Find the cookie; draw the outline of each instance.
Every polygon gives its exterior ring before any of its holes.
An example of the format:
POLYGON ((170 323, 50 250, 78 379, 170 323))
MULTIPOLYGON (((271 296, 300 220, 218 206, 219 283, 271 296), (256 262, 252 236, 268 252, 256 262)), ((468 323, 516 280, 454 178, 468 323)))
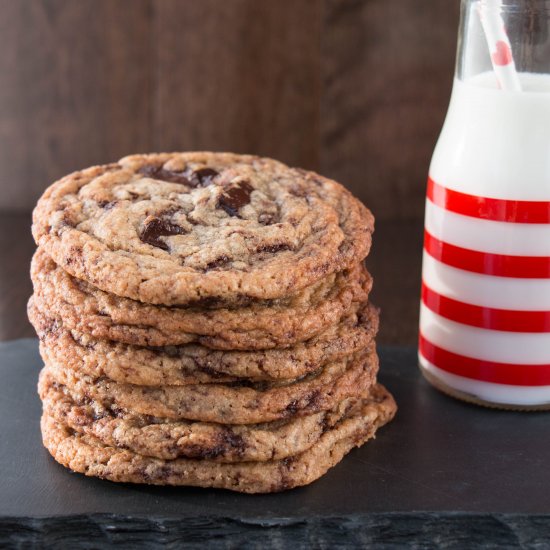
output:
POLYGON ((375 352, 371 351, 334 362, 303 378, 289 383, 262 382, 254 383, 243 381, 231 384, 200 384, 196 385, 151 387, 117 383, 105 378, 94 379, 53 360, 46 349, 43 357, 48 371, 57 382, 67 387, 75 399, 88 398, 103 405, 127 411, 170 419, 182 419, 229 424, 253 424, 284 419, 296 415, 302 416, 334 408, 342 399, 361 396, 373 385, 378 367, 378 360, 375 352))
POLYGON ((107 292, 147 303, 171 305, 238 304, 252 300, 268 300, 281 298, 312 285, 334 272, 345 269, 367 256, 370 246, 374 220, 369 210, 339 184, 312 172, 292 168, 271 159, 224 153, 196 152, 129 156, 113 164, 93 167, 66 176, 49 187, 38 202, 33 215, 33 235, 37 244, 69 273, 107 292))
POLYGON ((269 349, 277 347, 289 347, 314 337, 338 322, 350 311, 356 311, 367 298, 373 282, 362 264, 355 264, 349 269, 331 275, 289 300, 282 300, 275 303, 254 303, 245 307, 210 310, 204 309, 150 305, 109 294, 73 277, 54 263, 42 250, 38 249, 32 261, 31 274, 34 286, 34 302, 39 309, 61 319, 66 327, 97 338, 144 346, 160 346, 196 343, 215 349, 228 350, 241 349, 269 349))
MULTIPOLYGON (((64 386, 57 384, 47 372, 43 371, 39 383, 39 393, 43 403, 43 410, 46 415, 80 433, 95 436, 103 445, 129 450, 141 455, 170 460, 181 457, 214 460, 220 462, 237 462, 278 460, 301 453, 309 448, 329 429, 344 417, 357 411, 366 400, 353 398, 342 401, 332 410, 270 423, 246 425, 223 425, 212 423, 185 421, 169 421, 162 418, 128 412, 115 411, 87 399, 75 400, 64 386)), ((377 400, 380 396, 380 387, 374 386, 369 393, 368 400, 377 400)))
POLYGON ((378 328, 378 313, 373 306, 365 303, 357 313, 351 312, 337 325, 331 327, 320 335, 291 348, 262 351, 218 351, 192 344, 154 348, 141 347, 95 339, 91 336, 64 328, 61 320, 51 318, 37 309, 31 297, 29 304, 29 317, 41 341, 40 346, 46 349, 55 362, 67 364, 71 368, 96 378, 107 377, 117 382, 148 386, 197 384, 229 382, 244 378, 255 381, 262 380, 270 381, 299 378, 317 370, 328 363, 362 351, 371 344, 378 328))
POLYGON ((248 493, 264 493, 281 491, 313 482, 335 465, 353 448, 361 445, 374 436, 377 429, 392 419, 396 411, 396 405, 390 394, 381 387, 379 401, 366 400, 360 410, 344 418, 329 429, 307 450, 300 454, 282 459, 263 462, 222 463, 211 460, 178 458, 173 461, 143 456, 130 451, 103 445, 99 440, 92 436, 80 433, 44 414, 41 423, 43 443, 56 461, 76 472, 113 481, 162 485, 180 485, 221 488, 248 493))

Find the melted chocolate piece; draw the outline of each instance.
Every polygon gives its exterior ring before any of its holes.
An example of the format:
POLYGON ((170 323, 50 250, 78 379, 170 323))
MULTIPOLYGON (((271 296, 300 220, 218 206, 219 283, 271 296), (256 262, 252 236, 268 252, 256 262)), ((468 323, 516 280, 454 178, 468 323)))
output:
POLYGON ((230 262, 230 258, 226 255, 222 255, 214 260, 207 264, 205 269, 210 270, 215 268, 220 267, 230 262))
POLYGON ((249 203, 251 194, 254 189, 247 181, 241 181, 230 187, 222 194, 218 200, 217 206, 225 211, 229 215, 235 217, 239 216, 238 212, 241 207, 249 203))
POLYGON ((321 392, 318 390, 313 390, 307 397, 307 403, 306 407, 313 407, 314 410, 318 405, 322 398, 321 392))
POLYGON ((287 406, 285 410, 288 414, 288 416, 291 416, 295 414, 299 409, 299 402, 296 400, 292 400, 287 406))
POLYGON ((200 308, 217 308, 223 306, 224 302, 220 299, 216 297, 204 297, 197 300, 190 302, 186 305, 179 306, 177 305, 172 307, 181 308, 193 307, 200 308))
POLYGON ((244 453, 246 446, 243 437, 239 435, 234 432, 230 428, 226 428, 222 434, 220 434, 220 438, 223 444, 231 449, 237 450, 239 455, 241 455, 244 453))
POLYGON ((102 200, 98 202, 98 205, 102 208, 106 210, 109 210, 113 208, 117 203, 117 201, 108 201, 102 200))
POLYGON ((214 178, 219 175, 217 171, 213 169, 209 168, 203 168, 195 171, 191 173, 189 177, 192 185, 196 187, 206 187, 212 184, 214 178))
POLYGON ((289 250, 292 248, 286 243, 279 243, 281 244, 268 245, 262 246, 257 249, 257 252, 262 252, 275 253, 281 251, 289 250))
POLYGON ((182 184, 191 187, 206 187, 212 183, 214 178, 220 174, 215 170, 210 168, 204 168, 193 171, 187 169, 184 171, 173 171, 164 169, 162 166, 148 165, 139 168, 139 173, 155 179, 169 182, 182 184))
POLYGON ((186 233, 186 231, 181 227, 168 221, 159 218, 155 218, 147 223, 140 235, 141 240, 146 243, 164 250, 169 250, 168 244, 158 238, 163 237, 177 235, 186 233))
POLYGON ((179 172, 167 170, 160 166, 150 165, 146 165, 141 167, 138 171, 142 174, 151 178, 169 182, 183 184, 191 187, 195 186, 190 181, 184 172, 179 172))

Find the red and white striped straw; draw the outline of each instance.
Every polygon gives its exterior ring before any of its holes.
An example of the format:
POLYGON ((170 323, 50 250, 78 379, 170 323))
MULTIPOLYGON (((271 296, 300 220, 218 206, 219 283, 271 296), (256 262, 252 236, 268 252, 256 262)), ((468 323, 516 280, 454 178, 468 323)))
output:
POLYGON ((512 53, 511 45, 509 40, 501 14, 501 0, 482 0, 480 6, 479 13, 481 22, 485 35, 491 56, 492 65, 499 84, 501 88, 506 91, 521 91, 521 86, 516 69, 512 53))

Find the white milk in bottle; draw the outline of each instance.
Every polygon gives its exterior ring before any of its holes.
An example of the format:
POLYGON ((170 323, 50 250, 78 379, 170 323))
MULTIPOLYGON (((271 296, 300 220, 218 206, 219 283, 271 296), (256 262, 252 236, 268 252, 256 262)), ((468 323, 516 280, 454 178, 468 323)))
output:
MULTIPOLYGON (((506 9, 516 2, 499 5, 500 16, 508 20, 507 28, 518 71, 514 76, 519 84, 520 90, 504 89, 495 61, 501 61, 493 51, 492 63, 479 20, 479 0, 463 0, 463 5, 457 74, 446 119, 430 165, 426 206, 419 346, 420 366, 427 379, 440 389, 456 397, 487 405, 521 408, 550 408, 550 78, 545 67, 533 66, 523 44, 512 32, 519 27, 526 33, 519 7, 507 14, 506 9), (527 72, 520 69, 545 69, 540 72, 527 72)), ((547 31, 550 8, 544 0, 539 8, 545 12, 544 27, 547 31)), ((522 35, 532 49, 538 43, 522 35)))

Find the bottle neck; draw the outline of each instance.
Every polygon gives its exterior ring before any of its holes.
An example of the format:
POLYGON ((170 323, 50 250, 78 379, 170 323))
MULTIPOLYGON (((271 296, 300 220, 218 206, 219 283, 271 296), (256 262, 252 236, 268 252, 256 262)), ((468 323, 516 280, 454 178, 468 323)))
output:
POLYGON ((501 37, 498 33, 503 33, 508 40, 516 72, 521 73, 535 73, 550 74, 550 0, 462 0, 457 54, 456 77, 461 80, 466 80, 485 72, 494 71, 494 59, 501 62, 507 53, 497 43, 501 37), (492 38, 488 40, 487 26, 482 23, 483 16, 491 22, 494 32, 492 38))

